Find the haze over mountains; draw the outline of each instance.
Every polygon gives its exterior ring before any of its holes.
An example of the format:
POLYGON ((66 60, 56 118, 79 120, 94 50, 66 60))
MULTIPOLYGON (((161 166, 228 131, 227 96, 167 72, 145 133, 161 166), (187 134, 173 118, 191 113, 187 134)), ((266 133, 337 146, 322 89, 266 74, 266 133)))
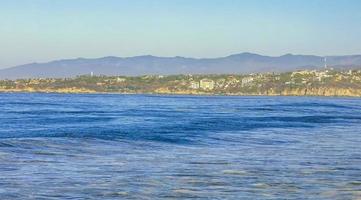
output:
MULTIPOLYGON (((324 57, 309 55, 296 55, 288 54, 277 57, 266 56, 249 53, 242 53, 225 57, 215 58, 205 58, 199 59, 195 58, 175 57, 140 56, 123 58, 121 57, 107 57, 91 59, 80 58, 76 59, 59 60, 46 63, 34 63, 22 65, 0 70, 0 79, 38 78, 54 78, 73 77, 79 75, 89 74, 92 72, 96 75, 125 75, 130 76, 159 74, 157 75, 186 74, 239 74, 292 71, 302 69, 319 69, 324 67, 324 57)), ((327 56, 327 66, 342 69, 361 68, 361 55, 354 55, 350 56, 327 56)))

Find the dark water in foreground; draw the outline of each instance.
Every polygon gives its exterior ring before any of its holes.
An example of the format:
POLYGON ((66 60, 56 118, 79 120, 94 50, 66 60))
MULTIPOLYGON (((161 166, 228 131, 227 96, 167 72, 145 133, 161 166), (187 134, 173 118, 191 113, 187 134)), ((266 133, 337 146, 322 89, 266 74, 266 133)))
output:
POLYGON ((196 199, 361 199, 361 99, 345 98, 259 97, 205 97, 181 96, 102 95, 25 94, 0 94, 0 199, 196 199))

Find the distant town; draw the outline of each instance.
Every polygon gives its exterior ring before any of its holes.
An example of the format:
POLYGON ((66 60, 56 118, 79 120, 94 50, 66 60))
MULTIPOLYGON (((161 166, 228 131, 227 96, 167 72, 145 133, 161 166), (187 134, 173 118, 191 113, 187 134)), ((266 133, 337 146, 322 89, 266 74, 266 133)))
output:
POLYGON ((35 92, 58 93, 109 93, 132 94, 183 94, 206 95, 249 95, 312 96, 348 96, 361 97, 361 70, 335 70, 331 68, 326 68, 322 70, 302 70, 284 73, 266 73, 242 75, 171 75, 167 76, 159 75, 151 75, 131 77, 125 76, 108 76, 96 75, 92 73, 72 78, 42 78, 9 80, 0 80, 0 92, 35 92))

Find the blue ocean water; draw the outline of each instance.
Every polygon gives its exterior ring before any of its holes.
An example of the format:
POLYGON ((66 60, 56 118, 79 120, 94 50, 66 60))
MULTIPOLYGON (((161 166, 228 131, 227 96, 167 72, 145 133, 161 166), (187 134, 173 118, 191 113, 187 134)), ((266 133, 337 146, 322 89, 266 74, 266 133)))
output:
POLYGON ((0 199, 214 199, 361 199, 361 98, 273 97, 182 96, 79 94, 4 94, 0 95, 0 199))

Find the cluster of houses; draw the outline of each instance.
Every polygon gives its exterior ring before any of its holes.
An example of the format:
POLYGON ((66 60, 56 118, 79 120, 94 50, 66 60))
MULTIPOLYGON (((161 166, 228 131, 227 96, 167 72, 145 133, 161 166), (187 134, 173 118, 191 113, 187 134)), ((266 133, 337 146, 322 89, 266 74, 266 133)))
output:
POLYGON ((323 83, 329 81, 341 81, 343 80, 352 82, 361 82, 361 70, 336 71, 332 69, 327 69, 323 70, 301 70, 293 72, 280 74, 273 73, 263 74, 248 74, 250 75, 236 77, 232 76, 226 78, 222 78, 214 80, 207 78, 202 79, 198 81, 193 80, 189 82, 189 88, 194 89, 212 90, 215 88, 242 87, 251 87, 256 86, 261 87, 265 83, 270 82, 287 85, 307 85, 313 83, 323 83))
POLYGON ((216 86, 218 87, 222 87, 226 88, 233 85, 234 86, 240 82, 242 87, 250 86, 254 80, 254 78, 250 76, 239 80, 238 79, 233 77, 229 78, 229 80, 221 79, 214 81, 215 80, 204 78, 206 79, 202 79, 199 81, 191 81, 189 85, 190 88, 193 89, 197 90, 198 89, 209 90, 213 90, 216 86))
POLYGON ((299 78, 302 84, 304 84, 312 82, 324 82, 328 79, 329 81, 330 79, 334 81, 350 80, 351 82, 360 81, 361 81, 360 74, 361 74, 361 70, 353 70, 341 71, 337 72, 332 69, 328 69, 320 71, 314 70, 302 70, 294 72, 292 72, 290 79, 291 80, 285 83, 288 84, 295 84, 295 79, 296 81, 297 77, 302 77, 300 78, 299 78))
POLYGON ((190 84, 190 88, 193 89, 198 89, 209 90, 213 90, 215 86, 215 82, 213 80, 209 79, 203 79, 198 82, 196 81, 191 81, 190 84))

